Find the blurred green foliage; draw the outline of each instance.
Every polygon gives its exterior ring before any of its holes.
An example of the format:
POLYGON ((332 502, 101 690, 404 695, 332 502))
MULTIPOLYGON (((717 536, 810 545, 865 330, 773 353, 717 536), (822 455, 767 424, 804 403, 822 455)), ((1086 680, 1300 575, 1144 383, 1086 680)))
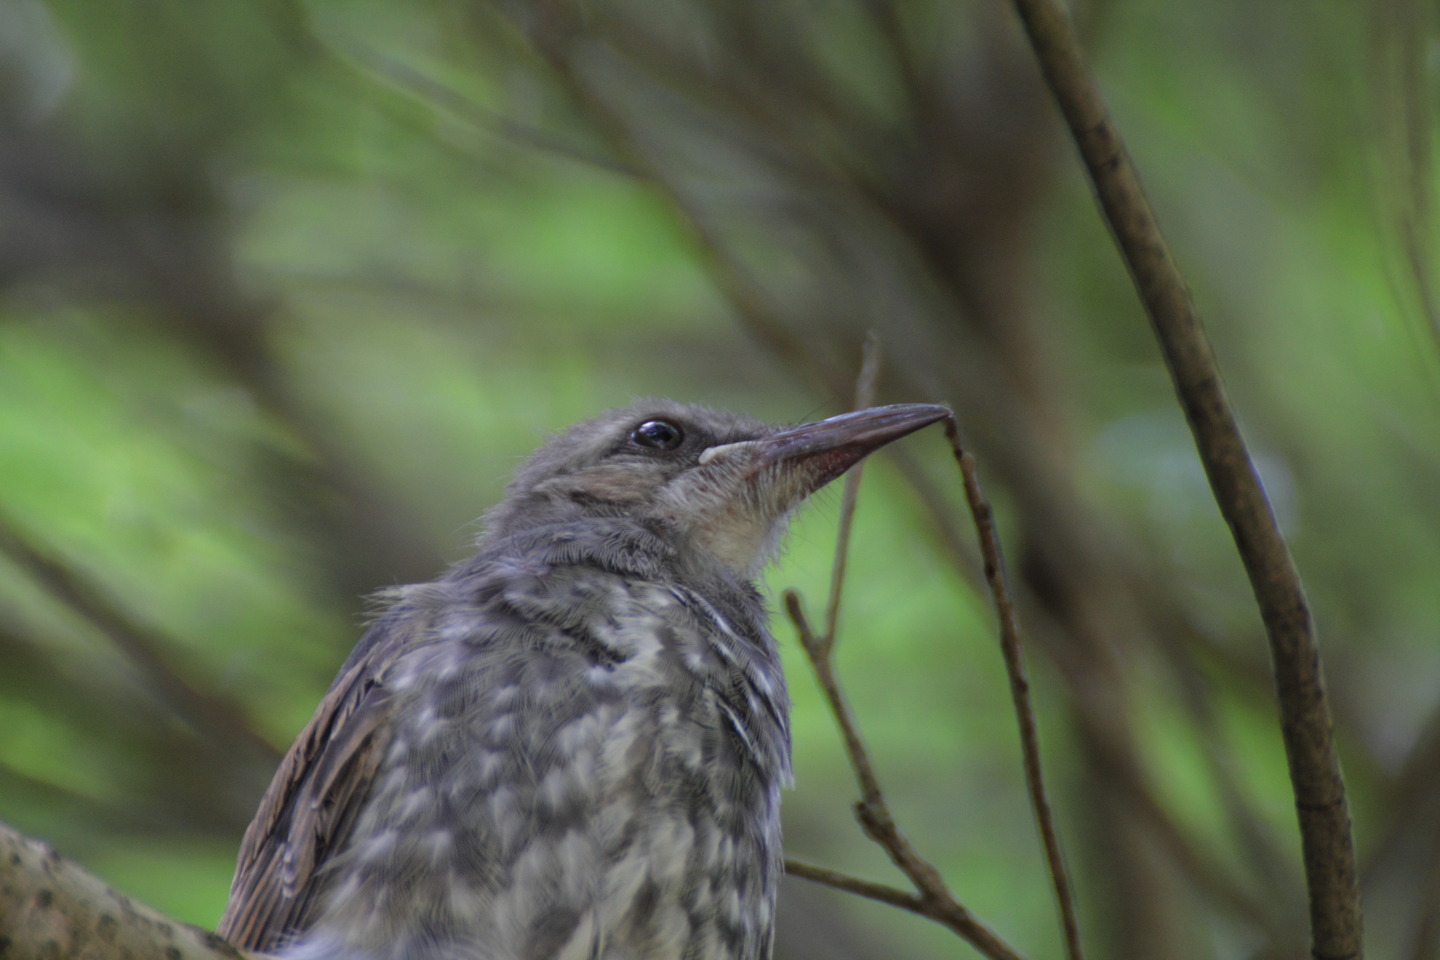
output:
MULTIPOLYGON (((666 395, 793 421, 837 409, 867 329, 878 330, 889 363, 885 400, 954 401, 1000 515, 1026 623, 1049 769, 1095 956, 1287 956, 1304 938, 1293 818, 1255 610, 1139 309, 1003 5, 720 2, 504 5, 460 0, 163 4, 11 0, 0 12, 0 512, 8 533, 0 559, 0 818, 45 837, 120 888, 190 923, 214 924, 240 833, 276 758, 312 709, 364 622, 363 593, 429 576, 464 554, 476 521, 542 434, 638 395, 666 395), (1180 842, 1135 812, 1097 746, 1114 727, 1180 842), (114 607, 153 664, 45 580, 29 547, 114 607), (1269 926, 1233 903, 1274 908, 1269 926), (1210 857, 1216 884, 1186 856, 1210 857)), ((1402 0, 1308 8, 1109 0, 1077 9, 1105 88, 1211 326, 1222 368, 1312 596, 1328 664, 1371 904, 1373 954, 1437 957, 1440 716, 1440 394, 1428 197, 1434 187, 1435 13, 1402 0)), ((1022 783, 1007 689, 946 449, 924 433, 872 469, 860 501, 839 664, 902 825, 977 914, 1032 957, 1056 955, 1059 937, 1022 783), (928 480, 946 522, 915 493, 928 480)), ((893 882, 896 874, 853 824, 848 764, 787 625, 777 621, 795 699, 796 789, 787 799, 788 844, 796 855, 893 882)), ((797 587, 817 609, 827 592, 838 494, 828 493, 802 517, 769 587, 797 587)), ((883 957, 969 955, 946 934, 890 909, 835 897, 823 908, 870 932, 883 957)))

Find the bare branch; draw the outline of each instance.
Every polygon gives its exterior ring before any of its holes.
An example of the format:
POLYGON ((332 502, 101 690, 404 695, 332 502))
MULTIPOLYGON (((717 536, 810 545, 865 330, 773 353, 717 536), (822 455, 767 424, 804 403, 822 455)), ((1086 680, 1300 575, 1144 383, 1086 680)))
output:
MULTIPOLYGON (((895 889, 806 864, 794 863, 795 874, 911 910, 947 926, 989 958, 1018 958, 1018 954, 954 898, 937 869, 920 855, 899 829, 890 813, 878 778, 832 663, 836 623, 860 474, 858 466, 847 475, 824 634, 817 635, 806 616, 800 596, 793 590, 784 591, 784 605, 840 730, 862 797, 855 805, 856 816, 868 836, 881 846, 917 888, 918 895, 909 895, 895 889)), ((879 345, 874 334, 867 337, 856 387, 856 406, 862 407, 872 403, 879 367, 879 345)))
POLYGON ((251 956, 227 944, 215 934, 173 921, 106 886, 103 882, 64 859, 46 844, 26 838, 0 823, 0 940, 6 960, 46 960, 57 957, 165 957, 169 960, 237 960, 251 956))
POLYGON ((786 858, 784 864, 788 874, 916 913, 928 917, 926 901, 918 894, 860 878, 835 870, 792 858, 786 858))
POLYGON ((785 861, 786 871, 792 875, 906 910, 941 924, 961 936, 986 957, 1024 960, 963 907, 951 900, 945 902, 933 900, 927 895, 911 893, 791 858, 785 861))
POLYGON ((1000 635, 1000 646, 1009 681, 1020 735, 1023 763, 1027 787, 1041 837, 1061 919, 1067 955, 1071 960, 1080 960, 1083 956, 1074 899, 1043 778, 1037 725, 1021 648, 1017 615, 1008 590, 1001 544, 994 524, 992 508, 981 491, 973 457, 963 449, 954 415, 945 421, 946 434, 962 476, 965 495, 975 523, 987 582, 994 600, 1000 635))
POLYGON ((1078 147, 1102 209, 1156 333, 1217 502, 1229 526, 1253 588, 1269 638, 1286 751, 1299 822, 1309 897, 1313 956, 1322 960, 1347 960, 1363 956, 1361 906, 1347 800, 1334 743, 1323 670, 1302 585, 1225 396, 1214 358, 1194 301, 1170 253, 1119 132, 1110 117, 1082 53, 1070 17, 1056 0, 1013 0, 1041 67, 1078 147))
MULTIPOLYGON (((830 659, 831 646, 823 644, 810 625, 797 592, 785 591, 784 604, 839 727, 862 794, 855 813, 866 833, 887 852, 891 859, 914 884, 919 894, 915 900, 896 904, 944 924, 992 960, 1019 960, 1020 955, 957 901, 934 866, 921 857, 893 820, 853 715, 830 659)), ((890 888, 855 880, 851 884, 864 887, 868 896, 890 888)), ((895 895, 891 893, 873 897, 891 903, 895 895)), ((818 879, 802 868, 797 875, 818 879)), ((830 881, 843 875, 831 873, 830 881)))
POLYGON ((787 615, 796 628, 801 644, 816 673, 817 679, 837 721, 854 772, 862 794, 861 806, 884 804, 882 791, 850 708, 830 659, 831 647, 825 638, 816 634, 808 621, 799 594, 793 590, 786 590, 783 595, 787 615))

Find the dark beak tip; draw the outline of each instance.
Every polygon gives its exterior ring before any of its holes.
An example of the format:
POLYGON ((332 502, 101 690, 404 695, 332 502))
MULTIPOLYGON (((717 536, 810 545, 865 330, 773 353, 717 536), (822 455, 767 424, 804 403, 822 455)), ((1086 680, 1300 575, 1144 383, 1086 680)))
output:
POLYGON ((820 432, 827 432, 831 428, 848 433, 853 431, 852 442, 863 442, 874 439, 877 448, 931 424, 952 417, 952 412, 946 405, 911 403, 868 408, 837 416, 812 425, 820 432))
POLYGON ((952 415, 950 409, 944 405, 911 403, 866 408, 782 431, 770 437, 768 445, 770 457, 776 460, 801 461, 820 454, 845 449, 846 455, 840 458, 847 467, 883 446, 952 415))
POLYGON ((947 418, 954 415, 948 406, 940 404, 918 403, 909 404, 898 404, 868 409, 878 411, 892 411, 896 417, 915 420, 921 427, 947 418))

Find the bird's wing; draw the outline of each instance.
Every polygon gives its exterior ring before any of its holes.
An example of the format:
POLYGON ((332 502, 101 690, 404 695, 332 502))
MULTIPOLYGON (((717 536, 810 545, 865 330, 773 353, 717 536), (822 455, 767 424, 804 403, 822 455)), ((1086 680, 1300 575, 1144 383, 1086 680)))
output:
MULTIPOLYGON (((284 758, 243 839, 230 897, 216 932, 233 945, 248 950, 275 951, 314 923, 323 884, 317 869, 345 843, 387 748, 388 697, 383 681, 399 637, 376 637, 392 656, 352 657, 311 719, 284 758)), ((379 622, 371 630, 385 630, 379 622)))

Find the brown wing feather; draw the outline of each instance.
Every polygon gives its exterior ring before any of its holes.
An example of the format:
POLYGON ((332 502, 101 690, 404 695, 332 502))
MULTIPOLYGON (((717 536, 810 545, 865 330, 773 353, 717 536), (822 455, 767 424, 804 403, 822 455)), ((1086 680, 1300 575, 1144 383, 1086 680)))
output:
POLYGON ((314 923, 323 881, 316 870, 345 842, 372 783, 388 743, 388 698, 382 679, 400 645, 394 638, 380 638, 380 643, 352 663, 338 679, 283 760, 242 841, 230 897, 216 932, 242 950, 275 951, 314 923))

